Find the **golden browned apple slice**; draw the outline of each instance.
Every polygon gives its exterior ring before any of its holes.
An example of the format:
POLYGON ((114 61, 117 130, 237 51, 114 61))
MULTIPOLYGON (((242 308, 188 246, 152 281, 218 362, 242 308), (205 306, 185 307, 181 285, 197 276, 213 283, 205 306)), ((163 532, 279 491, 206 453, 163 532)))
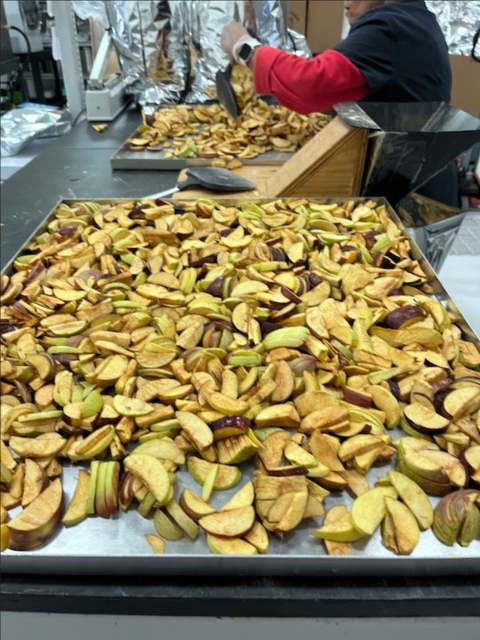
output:
POLYGON ((344 466, 340 461, 337 454, 338 449, 336 450, 332 449, 333 441, 331 437, 321 433, 321 430, 315 430, 312 435, 310 442, 310 448, 311 452, 317 460, 332 471, 338 472, 344 470, 344 466))
POLYGON ((357 435, 344 441, 339 449, 338 456, 342 462, 346 462, 371 451, 378 449, 382 449, 385 443, 379 436, 371 435, 357 435))
MULTIPOLYGON (((175 500, 170 500, 165 507, 170 516, 183 530, 191 539, 195 539, 198 535, 199 529, 198 525, 190 518, 175 500)), ((205 516, 209 518, 213 516, 205 516)))
POLYGON ((111 425, 107 425, 95 431, 83 440, 78 441, 72 449, 74 450, 69 450, 68 455, 72 460, 87 460, 95 457, 107 449, 113 441, 115 436, 115 428, 111 425))
POLYGON ((278 365, 276 376, 275 378, 276 386, 271 396, 271 400, 276 403, 282 403, 289 399, 294 390, 295 382, 295 375, 286 361, 280 361, 278 365))
POLYGON ((295 493, 288 507, 278 523, 275 525, 275 531, 280 532, 285 532, 290 531, 297 527, 303 519, 307 507, 308 499, 308 492, 295 493))
POLYGON ((268 468, 276 468, 282 464, 285 445, 290 436, 286 431, 277 431, 266 438, 263 443, 263 449, 259 450, 259 455, 264 465, 268 468))
POLYGON ((428 497, 420 486, 415 482, 400 472, 390 470, 387 474, 388 479, 396 490, 402 500, 412 512, 417 520, 419 525, 422 530, 427 530, 432 526, 433 520, 433 510, 428 497))
POLYGON ((59 434, 55 433, 47 433, 34 438, 27 438, 12 436, 9 441, 9 445, 13 451, 23 458, 50 458, 56 456, 61 450, 67 441, 59 434))
POLYGON ((48 478, 47 474, 43 468, 33 460, 29 459, 26 459, 25 464, 25 476, 22 500, 22 506, 26 507, 44 491, 48 485, 48 478))
POLYGON ((240 538, 223 538, 211 534, 207 534, 207 543, 211 552, 215 554, 228 555, 254 555, 258 553, 257 548, 253 545, 240 538))
POLYGON ((13 474, 8 469, 2 462, 2 482, 7 482, 9 485, 9 491, 11 495, 15 498, 21 498, 22 496, 24 487, 25 469, 24 465, 18 464, 13 474))
POLYGON ((265 475, 259 475, 254 480, 256 500, 274 500, 284 493, 291 491, 294 492, 303 492, 307 491, 307 479, 303 476, 274 477, 265 475))
POLYGON ((145 442, 141 444, 132 451, 132 455, 144 454, 153 456, 160 460, 169 460, 179 467, 185 463, 185 456, 175 443, 166 438, 156 439, 145 442))
POLYGON ((456 487, 463 488, 467 486, 468 482, 468 474, 461 461, 454 456, 442 451, 424 450, 420 455, 425 459, 438 465, 444 469, 452 485, 456 487))
POLYGON ((396 398, 389 390, 384 388, 379 385, 369 386, 364 389, 371 394, 376 408, 385 413, 385 422, 387 427, 391 429, 396 427, 399 425, 401 417, 401 411, 400 406, 396 398))
POLYGON ((222 512, 241 508, 253 505, 255 494, 253 484, 250 480, 227 502, 221 510, 222 512))
POLYGON ((218 392, 208 385, 203 386, 201 392, 212 409, 224 415, 241 416, 247 412, 249 408, 249 404, 245 401, 241 399, 233 399, 218 392))
POLYGON ((314 481, 319 484, 323 487, 329 490, 334 491, 339 491, 347 488, 348 486, 346 481, 339 473, 333 472, 329 472, 327 475, 319 477, 314 477, 314 481))
POLYGON ((120 395, 116 395, 114 398, 113 405, 116 411, 121 415, 128 417, 137 417, 147 415, 153 411, 153 407, 149 404, 137 398, 130 398, 120 395))
POLYGON ((268 533, 264 526, 259 522, 255 522, 252 528, 246 533, 244 537, 245 541, 254 546, 260 554, 267 554, 269 546, 269 542, 268 533))
POLYGON ((295 397, 294 402, 296 408, 300 416, 303 418, 316 411, 328 407, 335 407, 339 405, 339 400, 334 396, 329 393, 317 390, 310 391, 306 391, 302 394, 295 397))
POLYGON ((51 485, 7 525, 10 533, 10 548, 21 551, 31 550, 41 545, 54 535, 60 525, 63 512, 63 490, 60 480, 56 479, 51 485))
POLYGON ((79 473, 77 485, 72 500, 62 521, 65 526, 71 526, 81 523, 87 516, 87 504, 90 482, 90 473, 84 470, 80 470, 79 473))
POLYGON ((385 498, 390 497, 395 499, 398 495, 396 491, 393 487, 376 487, 356 498, 353 504, 351 512, 351 516, 354 527, 364 535, 372 535, 381 523, 386 513, 385 498))
POLYGON ((7 511, 3 505, 0 505, 0 524, 2 524, 4 523, 6 519, 8 514, 7 511))
POLYGON ((183 489, 179 502, 180 505, 187 515, 196 521, 205 516, 215 513, 215 509, 201 498, 189 490, 187 489, 183 489))
POLYGON ((284 454, 287 460, 293 465, 304 466, 308 469, 314 469, 319 467, 323 468, 324 474, 325 475, 329 472, 328 468, 317 460, 314 456, 292 440, 290 440, 285 444, 284 454))
POLYGON ((161 461, 149 455, 132 455, 124 459, 124 466, 129 471, 154 495, 156 501, 161 505, 165 504, 170 492, 170 480, 167 472, 161 461))
POLYGON ((339 472, 339 475, 346 480, 350 493, 357 497, 365 493, 370 490, 369 482, 368 481, 364 474, 361 473, 355 469, 348 469, 339 472))
POLYGON ((160 537, 156 535, 147 533, 145 536, 154 554, 163 554, 166 548, 166 544, 164 540, 160 537))
POLYGON ((316 429, 326 430, 330 427, 348 422, 349 412, 343 407, 332 406, 317 410, 316 410, 305 417, 302 421, 300 430, 305 433, 310 433, 316 429))
POLYGON ((382 531, 383 539, 385 546, 398 555, 407 555, 411 554, 417 545, 420 539, 420 530, 416 518, 406 505, 390 497, 385 497, 385 505, 387 511, 382 531))
POLYGON ((443 407, 446 414, 449 415, 454 422, 460 418, 467 416, 479 408, 480 404, 480 387, 475 385, 466 387, 453 391, 447 395, 443 403, 443 407))
POLYGON ((307 505, 303 518, 306 519, 320 517, 325 515, 325 509, 322 502, 314 496, 309 494, 307 505))
POLYGON ((199 451, 203 451, 213 444, 214 440, 212 431, 206 423, 197 416, 195 414, 184 411, 176 411, 176 417, 183 429, 199 451))
POLYGON ((312 532, 312 535, 327 540, 334 542, 353 542, 362 538, 365 534, 357 530, 354 526, 351 516, 346 509, 346 507, 344 507, 341 512, 337 509, 334 513, 322 527, 312 532))
MULTIPOLYGON (((351 553, 352 547, 350 542, 338 542, 325 539, 324 542, 329 555, 348 555, 351 553)), ((349 513, 345 505, 339 505, 331 508, 327 513, 324 522, 324 526, 330 526, 349 513)))
POLYGON ((200 526, 208 532, 214 535, 233 538, 242 536, 251 529, 255 521, 255 511, 252 506, 248 506, 232 510, 209 515, 201 518, 199 522, 200 526))
POLYGON ((300 417, 294 406, 291 404, 277 404, 263 409, 255 418, 255 422, 258 428, 280 427, 283 428, 298 428, 300 424, 300 417))
POLYGON ((1 544, 0 549, 2 553, 9 547, 10 539, 10 535, 8 527, 6 524, 1 524, 1 544))
POLYGON ((154 526, 158 534, 167 540, 172 541, 176 541, 182 539, 184 536, 184 531, 166 514, 160 509, 156 509, 154 516, 154 526))

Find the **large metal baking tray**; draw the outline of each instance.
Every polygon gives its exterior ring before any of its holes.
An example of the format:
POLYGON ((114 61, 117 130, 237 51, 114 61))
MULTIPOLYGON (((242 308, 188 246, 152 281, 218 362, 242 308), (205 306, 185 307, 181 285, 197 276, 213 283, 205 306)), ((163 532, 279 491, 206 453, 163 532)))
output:
MULTIPOLYGON (((109 521, 95 516, 70 529, 63 529, 43 547, 29 552, 6 551, 2 554, 1 571, 8 573, 18 573, 96 575, 183 575, 316 576, 333 575, 392 576, 480 574, 480 540, 474 541, 468 548, 444 546, 436 539, 431 530, 423 533, 419 544, 410 557, 396 557, 383 546, 379 530, 372 538, 353 543, 352 555, 344 557, 328 556, 321 541, 311 536, 311 530, 321 525, 321 519, 307 521, 281 541, 271 535, 269 554, 262 556, 215 556, 208 550, 205 536, 201 533, 195 542, 188 539, 167 543, 166 553, 160 556, 152 554, 144 533, 155 533, 152 520, 143 518, 133 509, 126 513, 118 513, 109 521)), ((411 240, 413 256, 419 260, 438 299, 459 317, 459 325, 468 339, 480 345, 479 339, 462 315, 415 243, 411 240)), ((242 464, 243 478, 236 488, 229 491, 214 493, 212 505, 219 508, 253 475, 253 463, 242 464)), ((63 485, 67 499, 72 498, 80 465, 64 466, 63 485)), ((187 471, 178 471, 177 492, 186 487, 198 493, 202 490, 187 471)), ((344 491, 340 494, 332 493, 326 500, 327 508, 344 503, 350 510, 353 499, 344 491)), ((53 217, 55 208, 18 251, 19 256, 35 236, 45 230, 53 217)), ((368 475, 371 487, 394 464, 371 469, 368 475)), ((375 198, 378 202, 386 205, 390 216, 400 228, 404 229, 403 224, 385 199, 375 198)), ((342 201, 346 198, 309 198, 313 202, 326 203, 342 201)), ((103 204, 137 199, 90 199, 103 204)), ((406 434, 397 429, 390 432, 394 439, 406 434)), ((8 273, 12 270, 13 259, 2 272, 8 273)), ((224 203, 231 206, 241 202, 230 199, 224 203)), ((438 498, 430 497, 433 507, 438 503, 438 498)), ((62 200, 69 205, 82 200, 62 200)), ((261 204, 262 198, 248 199, 261 204)), ((366 198, 356 198, 356 202, 366 201, 366 198)))
MULTIPOLYGON (((168 150, 163 150, 158 152, 144 151, 134 151, 130 150, 129 139, 141 136, 142 125, 126 139, 120 147, 111 157, 111 163, 112 169, 123 170, 138 170, 179 171, 189 166, 211 166, 212 158, 179 158, 181 157, 166 158, 165 156, 168 150)), ((242 159, 243 165, 262 165, 279 166, 284 164, 293 154, 273 151, 269 151, 252 159, 242 159)))

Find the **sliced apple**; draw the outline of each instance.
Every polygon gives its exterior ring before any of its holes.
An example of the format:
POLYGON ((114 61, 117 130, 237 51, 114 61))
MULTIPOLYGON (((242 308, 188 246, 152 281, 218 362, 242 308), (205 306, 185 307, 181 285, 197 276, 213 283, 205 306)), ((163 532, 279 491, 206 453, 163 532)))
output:
MULTIPOLYGON (((352 546, 350 542, 337 542, 329 540, 324 540, 328 555, 341 555, 343 556, 351 554, 352 546)), ((324 526, 328 526, 332 524, 337 520, 345 516, 348 512, 347 508, 343 505, 338 505, 330 509, 326 515, 324 522, 324 526)))
POLYGON ((393 394, 387 389, 378 385, 374 386, 369 386, 365 388, 371 395, 376 408, 385 413, 385 422, 388 428, 392 429, 399 425, 401 417, 401 411, 399 403, 393 394))
POLYGON ((164 540, 160 537, 153 534, 149 534, 145 534, 146 539, 150 546, 154 554, 163 554, 166 548, 166 544, 164 540))
POLYGON ((167 472, 161 461, 149 455, 132 455, 124 459, 124 466, 129 471, 154 495, 155 499, 160 505, 164 505, 169 497, 170 489, 170 480, 167 472))
POLYGON ((432 409, 417 402, 404 408, 404 415, 409 424, 415 429, 422 433, 433 434, 443 433, 448 427, 450 423, 449 420, 439 415, 432 409))
POLYGON ((253 484, 250 480, 227 502, 221 510, 223 512, 237 509, 253 505, 255 494, 253 484))
POLYGON ((108 425, 93 432, 86 438, 78 442, 68 453, 69 457, 73 460, 89 460, 99 455, 109 447, 113 441, 115 436, 115 430, 112 425, 108 425))
POLYGON ((183 489, 179 502, 180 505, 187 515, 196 521, 205 516, 210 515, 216 512, 214 508, 194 493, 187 489, 183 489))
POLYGON ((209 424, 209 427, 212 432, 215 441, 235 436, 244 435, 248 434, 249 430, 251 427, 251 421, 244 416, 227 416, 215 420, 209 424))
POLYGON ((407 506, 416 518, 421 529, 426 530, 432 526, 433 520, 433 510, 428 497, 420 486, 411 479, 403 474, 396 471, 390 471, 386 474, 388 479, 396 490, 400 498, 407 506))
POLYGON ((356 498, 362 495, 370 490, 370 486, 368 481, 364 474, 361 473, 355 469, 346 469, 346 470, 338 472, 341 477, 347 482, 348 488, 351 494, 353 494, 356 498))
POLYGON ((390 497, 386 497, 385 502, 387 513, 384 521, 382 533, 385 546, 398 555, 410 555, 418 544, 420 537, 420 530, 416 518, 406 505, 390 497))
MULTIPOLYGON (((219 464, 217 475, 213 489, 216 491, 226 490, 234 487, 240 480, 242 476, 241 470, 236 467, 219 464)), ((209 472, 214 464, 196 457, 190 457, 187 464, 188 470, 192 476, 199 484, 203 485, 209 472)))
POLYGON ((354 527, 364 535, 372 535, 381 523, 385 516, 386 512, 385 498, 390 497, 395 499, 398 495, 396 491, 393 487, 376 487, 356 498, 353 504, 351 512, 351 516, 354 527))
POLYGON ((154 516, 154 526, 158 534, 167 540, 172 541, 178 541, 184 537, 184 530, 160 509, 156 509, 154 516))
MULTIPOLYGON (((170 500, 165 507, 168 513, 171 517, 183 530, 191 539, 195 539, 198 535, 199 529, 198 525, 190 518, 175 500, 170 500)), ((205 516, 209 518, 213 516, 205 516)))
POLYGON ((22 506, 25 507, 29 505, 34 500, 45 490, 48 485, 48 478, 47 474, 43 468, 33 460, 29 459, 26 459, 25 464, 25 475, 22 502, 22 506))
POLYGON ((255 511, 252 506, 249 506, 213 514, 201 518, 199 522, 200 526, 208 532, 217 536, 234 538, 240 537, 249 531, 252 527, 255 521, 255 511))
POLYGON ((47 433, 34 438, 27 438, 12 436, 9 441, 10 448, 20 456, 24 458, 51 458, 56 456, 62 449, 67 441, 60 435, 56 433, 47 433))
POLYGON ((78 524, 84 520, 87 516, 87 505, 90 483, 90 473, 84 470, 80 470, 77 485, 72 500, 62 521, 65 526, 73 526, 78 524))
POLYGON ((207 543, 211 552, 215 554, 226 555, 254 555, 258 553, 257 548, 252 544, 240 538, 223 538, 211 534, 207 534, 207 543))
POLYGON ((63 512, 63 490, 60 480, 56 479, 55 481, 7 525, 10 533, 10 548, 19 551, 31 550, 43 544, 54 535, 60 525, 63 512))
POLYGON ((150 455, 160 460, 169 460, 179 467, 185 463, 185 456, 175 443, 165 438, 161 439, 156 439, 145 442, 141 444, 133 450, 131 455, 145 454, 150 455))
POLYGON ((183 411, 176 411, 176 418, 192 442, 199 451, 203 451, 213 444, 214 440, 212 431, 206 423, 197 416, 195 414, 183 411))
POLYGON ((321 391, 314 390, 312 391, 307 391, 295 398, 294 403, 299 415, 303 418, 318 410, 328 407, 337 407, 340 401, 334 396, 329 393, 321 391))
POLYGON ((281 428, 298 428, 300 425, 300 416, 295 408, 292 404, 279 404, 277 405, 271 405, 260 412, 255 418, 255 422, 258 428, 280 427, 281 428))
POLYGON ((327 541, 344 543, 357 541, 366 535, 358 531, 354 526, 351 516, 344 506, 340 512, 339 507, 335 507, 329 511, 337 510, 331 517, 327 519, 322 527, 312 532, 313 535, 327 541))
POLYGON ((269 544, 269 540, 268 533, 264 526, 259 522, 255 522, 252 528, 244 535, 244 540, 255 547, 260 554, 265 554, 268 552, 269 544))
POLYGON ((87 499, 86 511, 87 515, 95 515, 95 506, 96 492, 100 462, 98 461, 92 461, 90 469, 90 480, 87 499))
POLYGON ((443 403, 443 408, 446 414, 450 417, 453 422, 472 413, 480 407, 480 388, 477 386, 467 386, 453 391, 447 395, 443 403))
POLYGON ((126 417, 138 417, 147 415, 153 411, 153 407, 146 402, 137 398, 131 398, 117 394, 114 398, 113 405, 115 410, 119 414, 126 417))
POLYGON ((287 532, 292 530, 300 524, 304 517, 308 501, 308 492, 298 492, 294 494, 288 507, 280 520, 275 527, 275 531, 280 532, 287 532))

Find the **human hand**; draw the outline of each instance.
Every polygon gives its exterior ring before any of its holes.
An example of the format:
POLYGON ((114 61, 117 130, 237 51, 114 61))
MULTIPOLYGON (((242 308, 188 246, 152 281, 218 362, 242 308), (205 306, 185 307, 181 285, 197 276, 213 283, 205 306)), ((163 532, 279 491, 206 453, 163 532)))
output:
POLYGON ((224 52, 231 58, 235 57, 235 52, 243 42, 250 38, 248 31, 240 24, 234 20, 231 20, 224 28, 221 35, 221 46, 224 52))

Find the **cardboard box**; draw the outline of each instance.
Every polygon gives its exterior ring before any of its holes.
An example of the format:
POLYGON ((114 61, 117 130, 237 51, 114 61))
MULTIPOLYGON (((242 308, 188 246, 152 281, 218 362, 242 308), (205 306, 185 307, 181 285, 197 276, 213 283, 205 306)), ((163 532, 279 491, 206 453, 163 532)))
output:
POLYGON ((309 2, 306 0, 290 0, 289 5, 289 11, 288 24, 289 28, 294 30, 302 34, 306 35, 307 24, 308 8, 309 2))
POLYGON ((344 4, 343 0, 310 0, 308 3, 307 26, 307 41, 313 53, 317 54, 336 46, 342 40, 342 35, 344 12, 344 4))
POLYGON ((453 76, 452 105, 465 111, 475 116, 480 116, 480 63, 476 62, 471 58, 467 56, 456 56, 450 56, 453 76))

